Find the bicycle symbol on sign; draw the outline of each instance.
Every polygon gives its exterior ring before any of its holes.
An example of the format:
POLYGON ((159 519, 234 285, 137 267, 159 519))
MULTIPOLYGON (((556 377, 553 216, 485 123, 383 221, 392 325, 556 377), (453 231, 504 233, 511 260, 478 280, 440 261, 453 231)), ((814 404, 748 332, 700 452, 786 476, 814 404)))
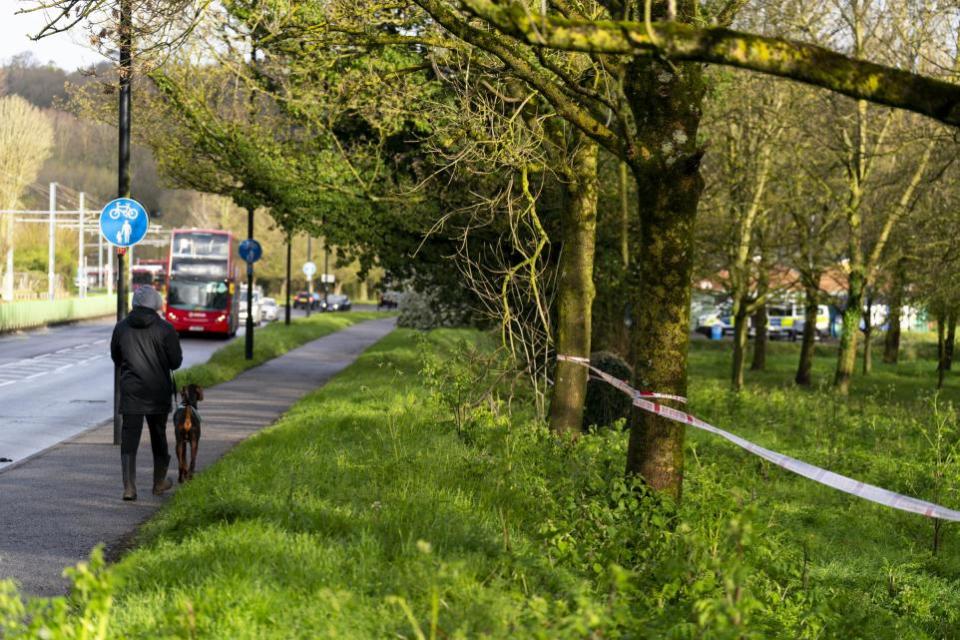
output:
POLYGON ((134 220, 138 218, 139 213, 130 203, 117 203, 112 209, 108 211, 108 216, 114 220, 118 220, 122 216, 128 220, 134 220))

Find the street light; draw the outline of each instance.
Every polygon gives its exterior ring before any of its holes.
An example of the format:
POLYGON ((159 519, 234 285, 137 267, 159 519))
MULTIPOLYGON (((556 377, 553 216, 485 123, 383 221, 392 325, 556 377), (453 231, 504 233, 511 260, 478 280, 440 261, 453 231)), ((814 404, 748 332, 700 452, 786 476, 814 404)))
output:
MULTIPOLYGON (((131 193, 130 161, 131 121, 131 101, 132 53, 132 0, 120 0, 119 33, 119 76, 118 167, 118 197, 122 198, 129 197, 131 193)), ((127 310, 124 271, 124 249, 117 249, 116 285, 117 299, 116 317, 118 322, 123 320, 127 310)), ((115 366, 114 385, 114 424, 113 445, 120 445, 122 425, 119 409, 120 402, 119 381, 120 374, 119 367, 115 366)))

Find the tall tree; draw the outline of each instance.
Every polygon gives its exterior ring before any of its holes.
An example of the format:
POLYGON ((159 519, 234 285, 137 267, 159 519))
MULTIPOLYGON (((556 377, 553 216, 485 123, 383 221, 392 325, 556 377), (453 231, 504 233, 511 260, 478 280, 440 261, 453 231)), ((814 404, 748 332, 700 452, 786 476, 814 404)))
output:
MULTIPOLYGON (((0 97, 0 210, 15 210, 26 187, 35 181, 44 162, 50 154, 53 144, 53 128, 47 115, 19 96, 0 97)), ((14 214, 0 215, 0 256, 4 256, 0 268, 0 288, 4 300, 12 301, 14 293, 14 214)))
MULTIPOLYGON (((624 135, 628 147, 639 154, 623 153, 628 161, 633 160, 639 187, 643 233, 648 240, 641 252, 638 285, 651 303, 638 314, 636 336, 644 341, 637 365, 637 381, 642 387, 682 393, 686 378, 686 294, 689 277, 689 241, 702 182, 698 170, 700 153, 690 140, 696 135, 703 92, 702 71, 690 60, 742 67, 822 86, 858 99, 911 109, 950 123, 960 122, 960 88, 912 72, 859 60, 818 46, 692 24, 701 14, 700 4, 677 2, 616 3, 606 7, 612 20, 599 21, 573 11, 565 4, 549 12, 519 3, 496 4, 488 0, 463 0, 471 12, 503 32, 535 46, 635 56, 621 67, 624 102, 634 108, 631 123, 643 123, 633 135, 624 135), (630 15, 646 17, 644 22, 617 21, 630 15), (680 142, 681 154, 676 156, 674 142, 680 142), (656 61, 662 58, 669 60, 672 67, 656 61), (648 161, 638 162, 640 154, 648 161)), ((682 430, 655 417, 642 417, 632 428, 627 470, 640 473, 654 487, 679 496, 682 473, 682 430)), ((451 17, 452 8, 432 0, 418 2, 450 30, 469 35, 469 22, 451 17)), ((609 144, 604 125, 558 105, 558 112, 569 116, 602 144, 609 144)))
POLYGON ((712 161, 708 155, 707 175, 710 186, 706 206, 707 211, 723 208, 715 213, 716 219, 702 226, 717 229, 718 233, 708 233, 714 240, 708 243, 708 250, 726 258, 722 267, 727 273, 727 288, 733 303, 732 316, 734 331, 731 382, 734 391, 743 387, 749 318, 765 305, 768 293, 761 283, 767 277, 759 271, 767 265, 756 260, 759 240, 770 237, 762 232, 763 222, 770 210, 768 187, 776 172, 775 155, 785 127, 784 113, 786 92, 783 82, 761 77, 727 73, 728 79, 707 114, 706 134, 714 151, 712 161))

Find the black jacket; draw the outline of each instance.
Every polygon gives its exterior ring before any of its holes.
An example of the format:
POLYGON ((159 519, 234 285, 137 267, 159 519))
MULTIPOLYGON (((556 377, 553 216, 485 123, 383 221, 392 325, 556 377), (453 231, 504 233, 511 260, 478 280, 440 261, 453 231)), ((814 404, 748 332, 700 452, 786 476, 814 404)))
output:
POLYGON ((180 367, 182 363, 182 352, 178 335, 174 328, 154 311, 144 307, 134 307, 133 311, 114 328, 111 344, 111 356, 115 364, 120 367, 120 414, 167 414, 171 409, 173 392, 170 372, 180 367))

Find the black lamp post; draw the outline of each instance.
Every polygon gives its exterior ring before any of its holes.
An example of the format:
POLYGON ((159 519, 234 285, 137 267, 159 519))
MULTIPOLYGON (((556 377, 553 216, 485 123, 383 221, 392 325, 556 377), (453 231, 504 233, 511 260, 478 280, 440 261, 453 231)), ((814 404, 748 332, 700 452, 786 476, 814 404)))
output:
MULTIPOLYGON (((118 197, 122 198, 129 197, 131 193, 130 163, 131 115, 132 41, 132 0, 120 0, 119 33, 119 82, 118 163, 118 197)), ((121 248, 117 250, 116 292, 117 296, 117 322, 123 320, 127 312, 124 260, 125 250, 121 248)), ((122 422, 120 414, 119 367, 115 367, 114 384, 114 424, 113 445, 119 445, 121 441, 122 422)))
MULTIPOLYGON (((307 275, 307 287, 309 298, 306 308, 306 317, 310 318, 313 301, 313 284, 311 275, 307 275)), ((312 258, 312 236, 308 235, 307 242, 307 262, 310 262, 312 258)))
POLYGON ((285 325, 290 325, 291 319, 291 293, 290 289, 291 285, 292 242, 292 234, 288 232, 287 237, 286 276, 286 294, 285 317, 285 325))

